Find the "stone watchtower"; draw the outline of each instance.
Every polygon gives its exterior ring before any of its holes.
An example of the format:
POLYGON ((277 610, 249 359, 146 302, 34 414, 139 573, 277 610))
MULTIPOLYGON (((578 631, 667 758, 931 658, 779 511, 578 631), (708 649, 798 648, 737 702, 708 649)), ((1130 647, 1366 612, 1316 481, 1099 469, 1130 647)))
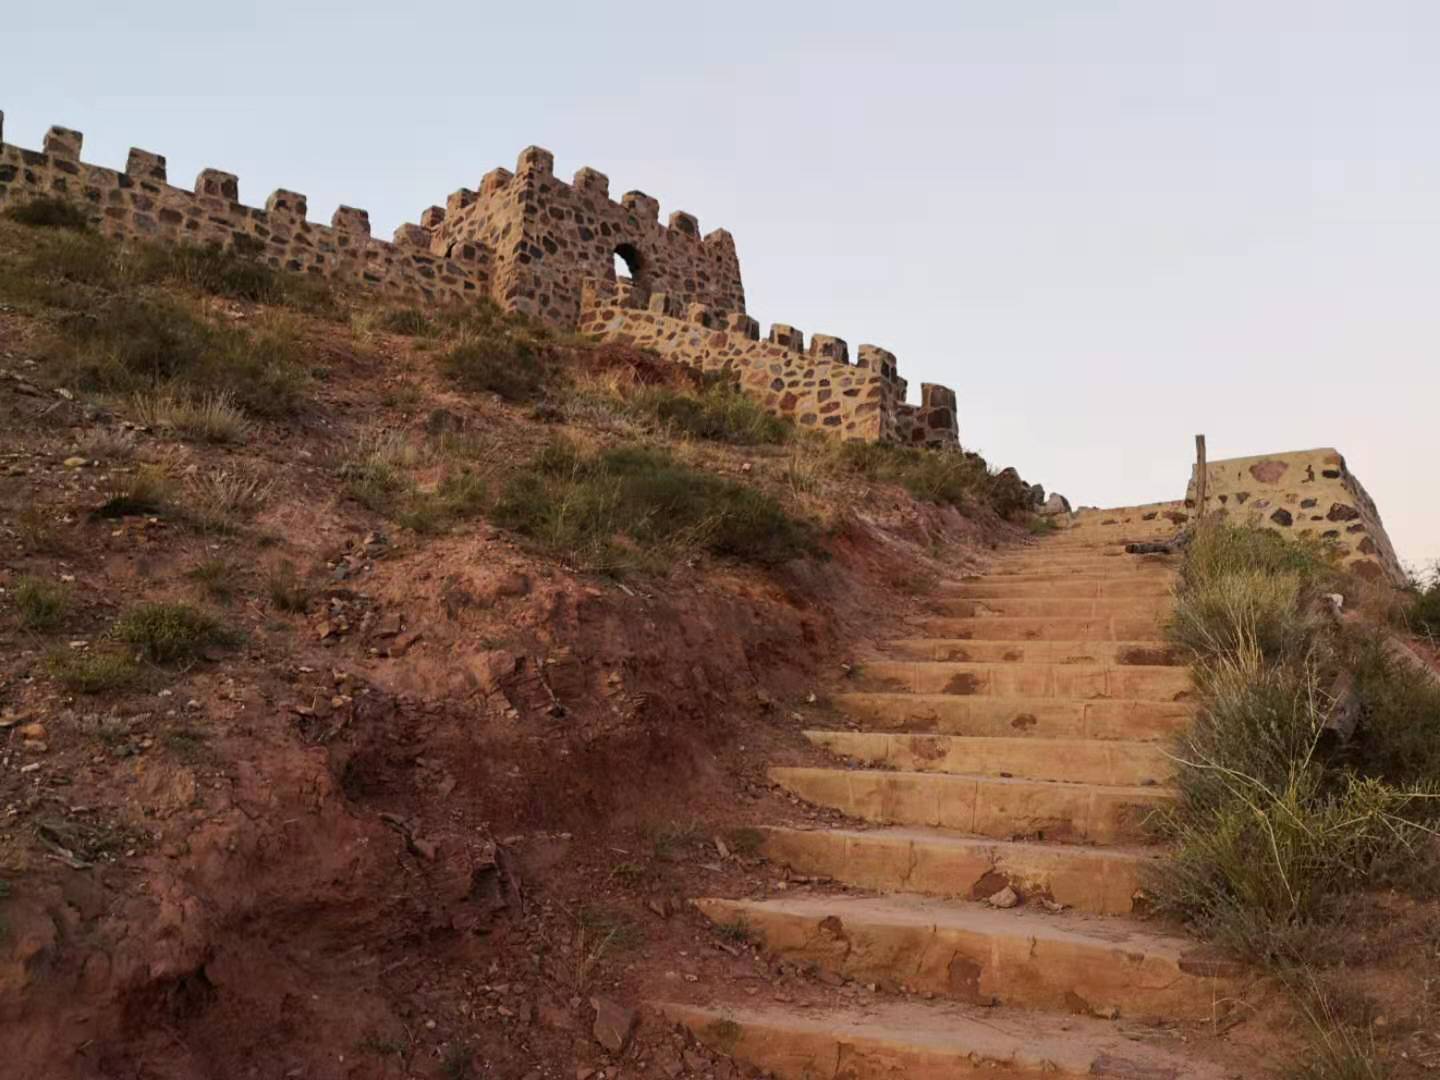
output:
POLYGON ((776 323, 765 340, 747 310, 733 236, 721 229, 702 236, 696 216, 677 210, 661 225, 658 201, 635 190, 612 202, 606 176, 583 167, 568 184, 554 177, 552 154, 534 146, 522 152, 514 172, 499 167, 485 176, 478 191, 462 189, 424 212, 419 224, 401 224, 389 242, 372 236, 367 212, 342 205, 326 226, 309 221, 305 195, 278 189, 259 207, 242 204, 238 176, 207 167, 188 188, 170 184, 163 155, 134 148, 123 172, 81 161, 82 135, 68 128, 53 127, 39 152, 0 141, 0 208, 35 199, 65 199, 106 235, 241 249, 279 270, 314 275, 422 304, 472 303, 487 295, 505 310, 528 314, 562 329, 647 348, 678 363, 732 376, 770 412, 840 438, 942 448, 958 447, 955 394, 942 386, 922 385, 920 405, 909 405, 893 354, 875 345, 860 345, 852 362, 846 341, 823 333, 806 336, 794 327, 776 323), (616 256, 629 270, 628 281, 616 277, 616 256))
POLYGON ((504 308, 528 313, 567 330, 579 326, 583 283, 588 279, 615 281, 614 264, 617 254, 628 267, 634 287, 640 294, 663 293, 682 306, 698 303, 719 314, 744 314, 745 302, 734 238, 721 228, 702 237, 696 217, 681 210, 671 213, 665 226, 659 222, 659 202, 637 190, 625 194, 618 203, 610 199, 608 177, 588 167, 580 169, 569 184, 554 177, 552 153, 533 146, 521 153, 514 173, 499 167, 484 176, 478 192, 462 189, 450 195, 445 208, 431 207, 420 222, 431 234, 431 253, 442 256, 471 243, 492 253, 491 295, 504 308))

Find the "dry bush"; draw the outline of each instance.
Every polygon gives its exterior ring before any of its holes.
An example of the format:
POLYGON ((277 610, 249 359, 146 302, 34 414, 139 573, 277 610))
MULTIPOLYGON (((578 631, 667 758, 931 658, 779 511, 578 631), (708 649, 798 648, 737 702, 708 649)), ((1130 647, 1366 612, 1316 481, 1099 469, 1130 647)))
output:
POLYGON ((242 469, 212 469, 198 473, 190 480, 187 510, 190 517, 202 527, 225 531, 252 517, 267 504, 274 491, 274 480, 242 469))
POLYGON ((222 391, 195 395, 178 391, 173 388, 155 388, 133 396, 131 402, 133 411, 139 421, 146 426, 172 432, 182 437, 215 444, 238 444, 246 439, 250 426, 230 391, 222 391))

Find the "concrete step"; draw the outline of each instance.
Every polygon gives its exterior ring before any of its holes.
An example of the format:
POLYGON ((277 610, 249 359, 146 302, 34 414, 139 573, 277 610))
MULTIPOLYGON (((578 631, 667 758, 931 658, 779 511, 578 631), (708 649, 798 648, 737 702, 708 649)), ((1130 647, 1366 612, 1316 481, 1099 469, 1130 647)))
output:
POLYGON ((1083 912, 1111 915, 1132 914, 1142 893, 1144 868, 1158 858, 1157 849, 1049 844, 963 836, 946 831, 907 827, 862 830, 830 829, 807 830, 773 827, 764 830, 762 853, 772 861, 802 874, 827 877, 853 886, 884 892, 905 892, 983 900, 1009 885, 1027 902, 1043 897, 1083 912))
POLYGON ((1140 640, 1128 642, 1090 641, 996 641, 917 637, 889 641, 880 646, 884 652, 896 658, 943 662, 1093 664, 1161 666, 1180 666, 1183 662, 1181 655, 1170 643, 1162 640, 1140 640))
POLYGON ((1126 698, 1159 701, 1183 700, 1193 692, 1188 668, 1154 666, 1034 663, 1027 662, 993 663, 890 660, 874 660, 861 665, 852 680, 858 689, 883 692, 937 693, 1000 697, 1100 699, 1126 698))
MULTIPOLYGON (((1061 580, 1032 580, 1028 574, 1023 578, 996 577, 943 585, 937 595, 964 599, 1062 598, 1069 599, 1131 599, 1151 597, 1170 597, 1175 579, 1169 575, 1153 574, 1149 575, 1119 575, 1103 577, 1069 575, 1061 580)), ((1060 575, 1034 575, 1043 579, 1060 575)))
POLYGON ((1150 639, 1162 636, 1163 620, 1152 615, 1135 616, 1065 617, 964 617, 934 615, 917 617, 907 620, 920 636, 941 637, 959 640, 1019 640, 1124 641, 1150 639))
POLYGON ((1151 812, 1174 801, 1174 791, 1157 786, 1119 786, 907 771, 805 767, 776 767, 768 770, 771 781, 809 802, 875 823, 945 828, 972 835, 1005 839, 1034 838, 1073 843, 1143 843, 1150 837, 1144 823, 1151 812))
POLYGON ((1168 616, 1173 608, 1173 599, 1168 595, 1152 597, 1095 599, 1035 596, 974 599, 937 595, 930 603, 930 609, 940 616, 968 618, 976 617, 1083 618, 1150 618, 1158 624, 1168 616))
POLYGON ((1056 915, 1025 909, 999 910, 980 905, 899 894, 880 898, 809 895, 770 900, 701 899, 695 905, 717 924, 744 926, 763 939, 767 951, 794 962, 815 964, 862 982, 892 981, 968 1003, 1034 1007, 1075 1012, 1191 1020, 1211 1019, 1219 999, 1231 995, 1238 967, 1213 960, 1188 939, 1164 934, 1128 920, 1068 913, 1056 915))
POLYGON ((1174 580, 1178 573, 1179 563, 1162 556, 1129 556, 1122 553, 1117 556, 1088 557, 1081 559, 1012 560, 990 564, 982 574, 972 573, 964 577, 983 577, 986 581, 1002 582, 1062 576, 1079 576, 1120 580, 1138 580, 1153 579, 1174 580))
POLYGON ((811 730, 804 733, 812 743, 834 753, 868 763, 901 770, 1134 787, 1169 783, 1175 770, 1163 743, 1091 739, 951 736, 924 734, 811 730))
POLYGON ((723 1007, 659 1003, 650 1006, 673 1023, 682 1024, 713 1051, 730 1055, 782 1080, 951 1080, 957 1077, 981 1076, 998 1080, 1047 1080, 1054 1077, 1109 1077, 1115 1080, 1219 1080, 1226 1074, 1209 1063, 1188 1060, 1176 1050, 1127 1037, 1115 1024, 1098 1019, 1037 1014, 996 1016, 995 1011, 948 1002, 878 1000, 821 1009, 774 1005, 723 1007))
POLYGON ((1194 706, 1184 702, 1018 698, 997 698, 942 694, 886 693, 849 693, 836 696, 834 703, 842 713, 861 722, 866 729, 954 735, 1149 740, 1169 737, 1186 726, 1194 715, 1194 706))

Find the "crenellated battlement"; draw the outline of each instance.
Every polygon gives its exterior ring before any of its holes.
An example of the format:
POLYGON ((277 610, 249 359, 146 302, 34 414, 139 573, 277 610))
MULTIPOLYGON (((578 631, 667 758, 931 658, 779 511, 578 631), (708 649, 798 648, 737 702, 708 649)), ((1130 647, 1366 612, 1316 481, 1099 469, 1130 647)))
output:
POLYGON ((609 177, 588 166, 578 169, 568 183, 555 175, 553 154, 534 145, 521 151, 514 170, 493 169, 483 177, 478 192, 462 189, 451 196, 442 212, 422 217, 422 226, 430 231, 432 253, 443 254, 458 243, 476 243, 494 252, 493 296, 504 306, 573 330, 579 321, 581 284, 588 277, 615 279, 614 259, 624 260, 634 286, 644 295, 664 294, 682 315, 691 304, 704 304, 718 319, 744 310, 744 294, 733 236, 721 228, 702 236, 699 218, 685 210, 674 210, 662 225, 660 201, 636 189, 612 199, 609 177))
POLYGON ((553 153, 534 145, 520 152, 514 169, 492 168, 474 190, 462 187, 395 230, 391 241, 374 238, 367 210, 341 204, 326 225, 310 222, 307 196, 285 188, 272 192, 261 208, 242 204, 240 177, 217 168, 202 169, 189 189, 170 184, 164 155, 132 147, 122 172, 82 161, 83 134, 60 125, 48 129, 39 152, 4 143, 4 114, 0 112, 0 205, 42 197, 61 197, 84 209, 95 227, 108 235, 243 248, 277 269, 316 275, 428 303, 463 301, 488 296, 506 310, 528 313, 560 327, 642 345, 684 364, 738 373, 743 386, 779 415, 853 439, 879 439, 924 445, 957 446, 954 393, 941 386, 923 385, 920 405, 905 405, 907 387, 892 352, 864 343, 852 354, 845 338, 803 331, 777 322, 762 339, 760 324, 747 313, 734 237, 722 228, 703 234, 696 214, 673 209, 662 224, 660 201, 636 189, 612 199, 609 177, 590 166, 579 168, 568 183, 556 177, 553 153), (617 276, 617 259, 629 272, 617 276))
POLYGON ((164 155, 132 147, 122 172, 82 161, 83 134, 60 126, 49 128, 39 153, 3 142, 3 116, 0 112, 0 206, 41 196, 65 198, 87 211, 95 228, 108 235, 234 247, 240 241, 274 268, 328 277, 428 302, 473 299, 489 292, 489 251, 465 244, 440 259, 429 251, 429 233, 418 225, 401 225, 393 243, 372 238, 368 211, 348 206, 337 207, 328 226, 308 222, 308 201, 302 193, 281 189, 270 194, 262 209, 240 203, 240 180, 235 174, 212 168, 201 169, 191 189, 170 185, 164 155))

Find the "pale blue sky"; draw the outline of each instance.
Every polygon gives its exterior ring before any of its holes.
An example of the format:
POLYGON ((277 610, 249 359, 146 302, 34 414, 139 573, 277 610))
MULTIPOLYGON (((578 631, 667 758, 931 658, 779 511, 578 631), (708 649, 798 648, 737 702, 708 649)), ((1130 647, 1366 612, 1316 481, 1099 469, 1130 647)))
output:
POLYGON ((609 174, 614 192, 637 188, 736 235, 752 315, 893 349, 909 382, 942 381, 959 391, 962 441, 1079 502, 1107 505, 1176 497, 1184 490, 1195 431, 1207 432, 1212 458, 1335 444, 1370 490, 1404 559, 1420 565, 1440 556, 1440 140, 1440 3, 1397 0, 1176 0, 669 4, 285 3, 72 3, 10 5, 1 22, 0 98, 6 141, 36 147, 52 122, 83 130, 87 160, 120 166, 131 144, 167 154, 174 182, 209 165, 239 174, 242 200, 258 205, 277 186, 308 193, 313 218, 325 221, 340 201, 368 208, 380 236, 534 142, 553 150, 561 176, 587 164, 609 174))

